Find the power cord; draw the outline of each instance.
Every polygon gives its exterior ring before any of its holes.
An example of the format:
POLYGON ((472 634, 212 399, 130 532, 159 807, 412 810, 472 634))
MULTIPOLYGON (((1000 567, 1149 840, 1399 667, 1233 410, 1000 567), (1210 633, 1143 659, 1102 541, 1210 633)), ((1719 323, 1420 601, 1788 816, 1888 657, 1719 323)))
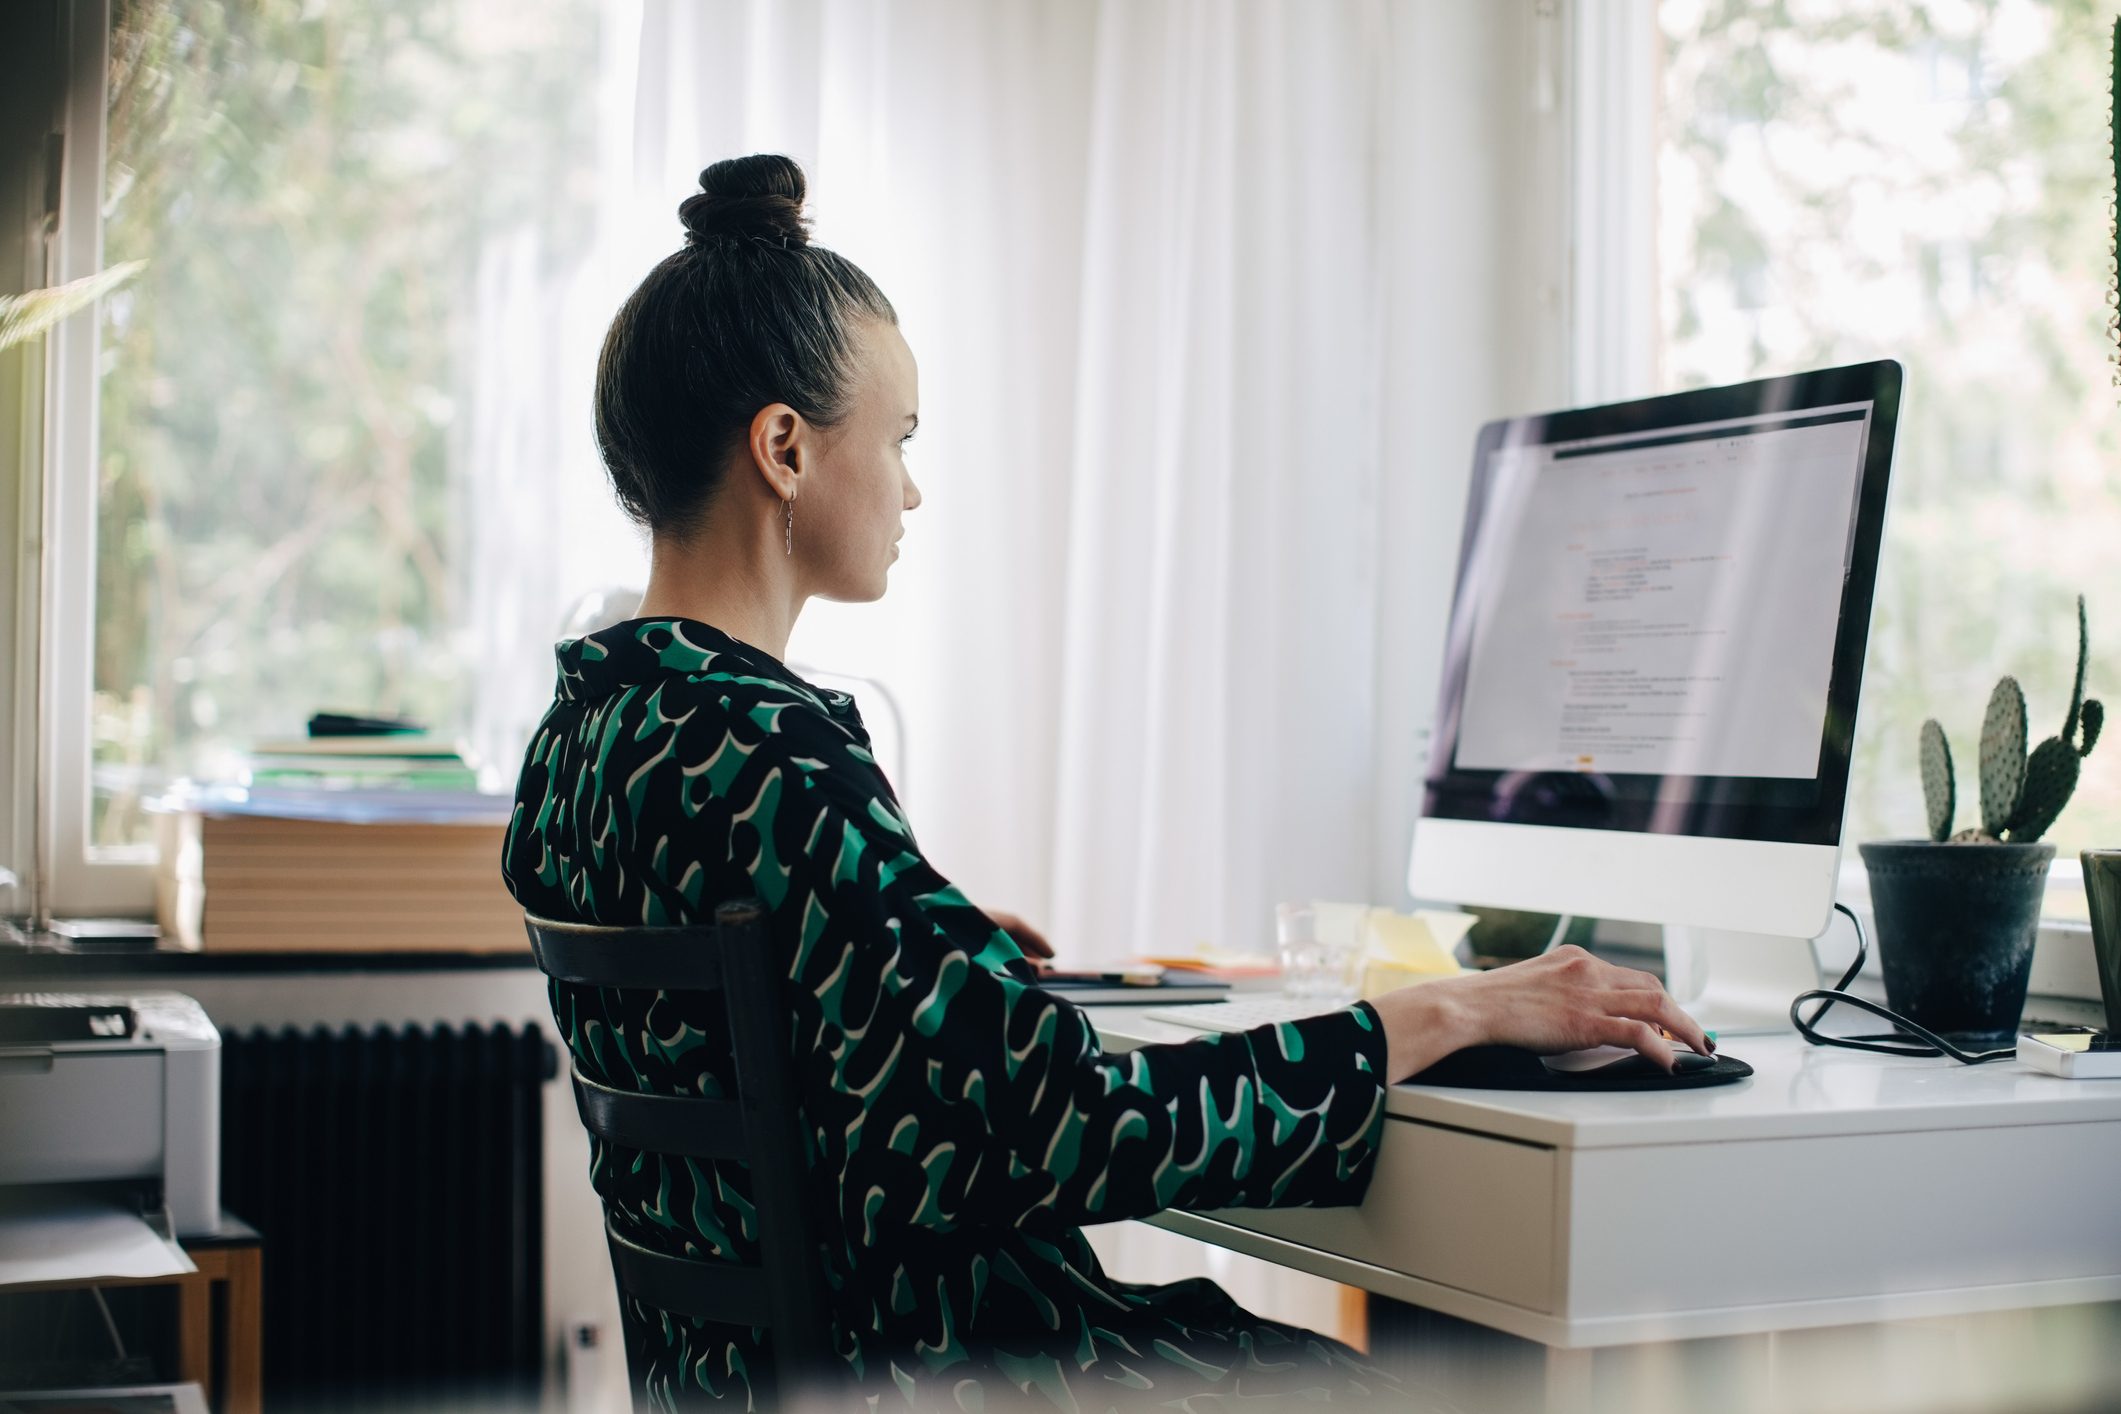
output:
POLYGON ((1542 954, 1549 952, 1562 945, 1575 920, 1574 915, 1562 914, 1557 916, 1557 921, 1548 940, 1541 950, 1542 954))
POLYGON ((101 1288, 91 1286, 88 1290, 101 1316, 103 1323, 115 1349, 117 1359, 122 1363, 129 1358, 124 1343, 101 1288))
POLYGON ((2016 1047, 1970 1052, 1881 1005, 1847 990, 1867 962, 1868 942, 1862 922, 1850 907, 1837 902, 1833 908, 1850 920, 1857 937, 1857 956, 1834 988, 1804 991, 1792 1000, 1789 1013, 1792 1024, 1807 1041, 1815 1045, 1832 1046, 1910 1057, 1948 1057, 1968 1066, 2015 1058, 2016 1047), (1835 1003, 1850 1005, 1884 1019, 1899 1029, 1896 1033, 1833 1037, 1816 1030, 1817 1023, 1835 1003), (1799 1014, 1805 1002, 1819 1002, 1808 1018, 1799 1014), (1925 1044, 1908 1044, 1902 1037, 1912 1037, 1925 1044))

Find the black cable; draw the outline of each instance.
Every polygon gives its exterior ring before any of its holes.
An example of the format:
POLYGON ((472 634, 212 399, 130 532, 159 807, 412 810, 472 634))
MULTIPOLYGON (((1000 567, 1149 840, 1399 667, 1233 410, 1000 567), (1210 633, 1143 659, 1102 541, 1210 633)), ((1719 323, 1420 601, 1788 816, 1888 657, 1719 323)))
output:
POLYGON ((1860 919, 1848 906, 1837 902, 1833 909, 1849 918, 1857 937, 1857 957, 1834 988, 1807 990, 1793 999, 1789 1013, 1792 1024, 1809 1043, 1911 1057, 1948 1057, 1968 1066, 2015 1058, 2015 1047, 1975 1052, 1966 1051, 1948 1040, 1877 1003, 1846 991, 1867 962, 1867 937, 1860 919), (1830 1036, 1816 1030, 1817 1023, 1835 1003, 1850 1005, 1886 1020, 1898 1028, 1895 1033, 1854 1036, 1830 1036), (1819 1004, 1807 1019, 1799 1014, 1804 1002, 1817 1000, 1819 1004), (1902 1037, 1912 1037, 1925 1044, 1908 1044, 1902 1037))

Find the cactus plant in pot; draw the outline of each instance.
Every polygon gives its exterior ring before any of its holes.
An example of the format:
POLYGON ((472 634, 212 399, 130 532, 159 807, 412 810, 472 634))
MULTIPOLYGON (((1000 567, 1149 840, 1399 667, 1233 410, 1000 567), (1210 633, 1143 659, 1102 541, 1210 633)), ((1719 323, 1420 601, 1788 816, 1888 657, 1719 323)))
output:
POLYGON ((1880 956, 1890 1008, 1935 1032, 1968 1037, 1994 1037, 2015 1031, 2023 1006, 2053 845, 2040 841, 2067 803, 2103 725, 2103 705, 2084 696, 2088 651, 2085 604, 2078 597, 2078 650, 2074 687, 2061 732, 2029 750, 2025 696, 2014 677, 2000 679, 1989 700, 1978 753, 1980 824, 1954 833, 1957 781, 1948 739, 1934 718, 1922 724, 1919 745, 1929 838, 1865 843, 1859 847, 1869 876, 1880 956))

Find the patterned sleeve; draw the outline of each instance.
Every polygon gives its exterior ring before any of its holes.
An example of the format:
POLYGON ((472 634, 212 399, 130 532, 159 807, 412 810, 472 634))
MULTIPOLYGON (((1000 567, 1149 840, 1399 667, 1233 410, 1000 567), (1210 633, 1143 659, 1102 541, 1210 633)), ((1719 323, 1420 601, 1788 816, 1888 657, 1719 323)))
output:
POLYGON ((849 1233, 901 1225, 1020 1224, 1041 1214, 1071 1225, 1141 1217, 1163 1209, 1350 1204, 1365 1193, 1383 1117, 1384 1038, 1375 1012, 1365 1004, 1302 1021, 1106 1056, 1082 1010, 1011 973, 1015 944, 923 860, 880 778, 858 768, 835 769, 829 741, 804 748, 806 734, 839 730, 824 719, 780 722, 771 739, 791 749, 761 785, 750 822, 731 841, 789 951, 803 1100, 825 1164, 836 1174, 849 1233))

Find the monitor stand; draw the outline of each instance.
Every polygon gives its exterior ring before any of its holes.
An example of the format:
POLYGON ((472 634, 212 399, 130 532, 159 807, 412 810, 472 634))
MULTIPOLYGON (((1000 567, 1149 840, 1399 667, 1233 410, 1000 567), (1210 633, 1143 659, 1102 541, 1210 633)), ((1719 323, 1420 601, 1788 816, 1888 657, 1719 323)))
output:
POLYGON ((1722 1036, 1785 1033, 1790 1031, 1789 1006, 1798 993, 1823 986, 1812 939, 1704 928, 1667 925, 1664 929, 1667 991, 1705 1028, 1722 1036))

